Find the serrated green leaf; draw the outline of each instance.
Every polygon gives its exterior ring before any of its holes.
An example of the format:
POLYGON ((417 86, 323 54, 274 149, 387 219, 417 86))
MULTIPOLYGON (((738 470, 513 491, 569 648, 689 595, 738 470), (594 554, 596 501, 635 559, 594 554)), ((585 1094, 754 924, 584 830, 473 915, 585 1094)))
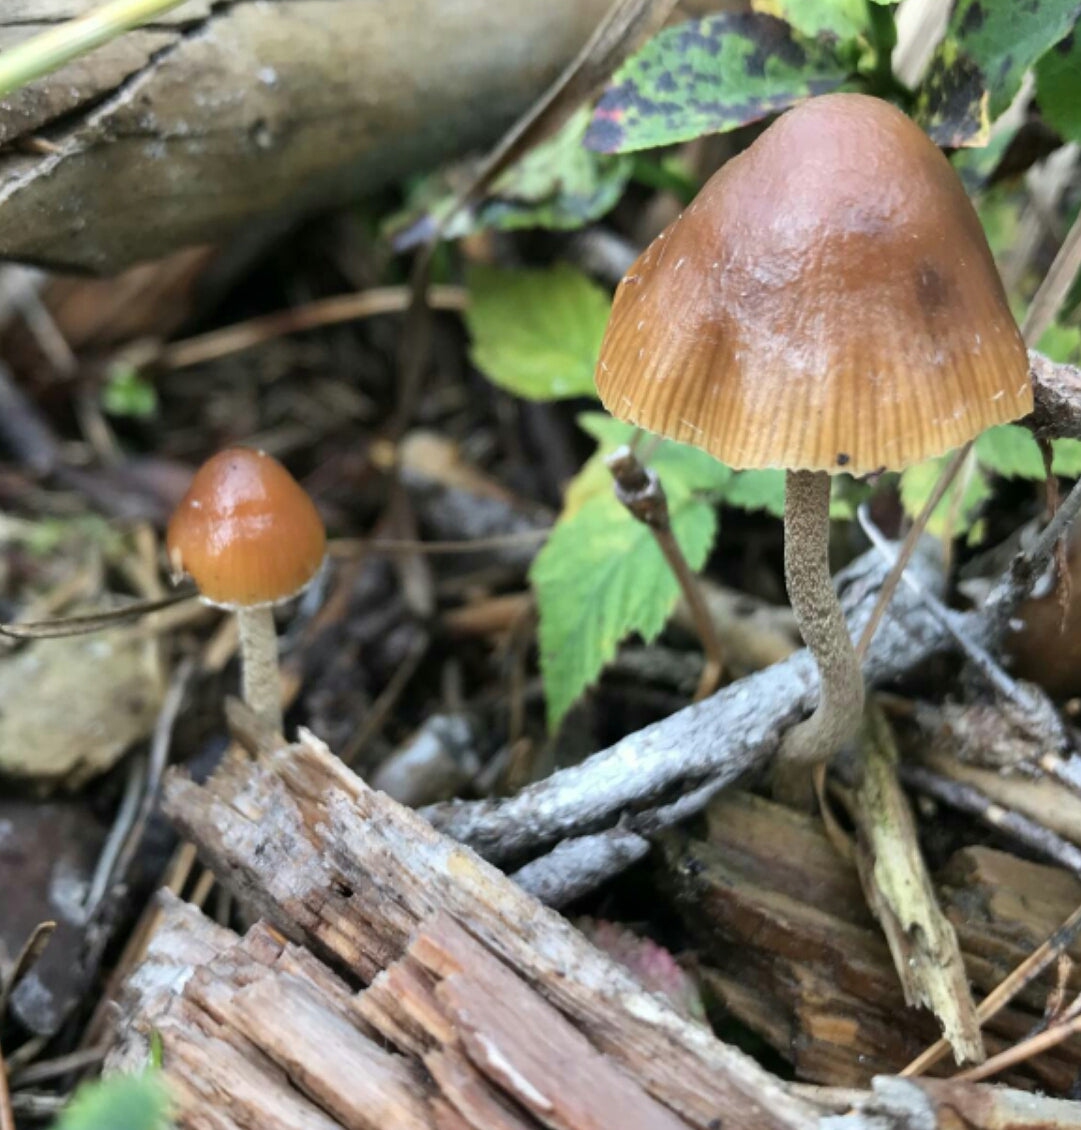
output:
POLYGON ((165 1130, 169 1123, 168 1117, 169 1099, 163 1080, 157 1072, 147 1071, 137 1075, 117 1075, 81 1086, 58 1120, 54 1130, 165 1130))
MULTIPOLYGON (((696 492, 716 494, 724 490, 733 473, 731 469, 703 450, 677 441, 662 439, 643 433, 644 442, 640 443, 640 450, 645 453, 643 460, 659 474, 669 499, 696 492)), ((615 419, 603 412, 580 413, 577 421, 580 427, 598 441, 598 455, 603 457, 618 447, 632 442, 638 430, 634 426, 615 419)))
POLYGON ((516 395, 537 401, 582 396, 595 396, 593 373, 611 306, 608 294, 582 273, 565 263, 546 270, 508 270, 487 266, 476 266, 468 273, 469 303, 464 317, 473 340, 470 354, 475 365, 496 385, 516 395))
POLYGON ((985 144, 989 122, 995 120, 1009 105, 1019 90, 1024 73, 1069 32, 1081 14, 1079 0, 959 0, 952 12, 947 33, 933 57, 917 103, 917 117, 938 144, 953 147, 985 144))
MULTIPOLYGON (((992 494, 990 483, 976 461, 971 457, 931 516, 926 529, 935 537, 944 538, 952 515, 954 520, 948 532, 950 536, 961 536, 970 530, 981 506, 992 494), (960 502, 956 503, 958 489, 962 492, 960 502)), ((911 517, 916 517, 929 499, 950 456, 943 456, 908 468, 900 474, 900 495, 904 510, 911 517)))
POLYGON ((1073 326, 1064 326, 1058 323, 1052 323, 1040 338, 1037 349, 1054 362, 1076 364, 1081 362, 1081 327, 1073 326))
POLYGON ((751 7, 756 12, 776 17, 787 22, 801 35, 813 38, 827 33, 841 40, 856 39, 869 31, 870 19, 866 0, 752 0, 751 7))
POLYGON ((990 428, 976 439, 974 448, 977 459, 988 470, 1007 478, 1017 477, 1041 481, 1046 477, 1043 461, 1038 444, 1027 429, 1014 425, 1007 424, 990 428))
POLYGON ((1036 66, 1036 79, 1037 99, 1044 119, 1067 141, 1081 142, 1081 35, 1075 27, 1068 35, 1043 55, 1036 66))
POLYGON ((683 142, 708 133, 731 130, 758 120, 806 98, 835 89, 848 77, 855 63, 841 60, 834 40, 802 37, 783 21, 762 14, 724 12, 664 29, 621 67, 600 100, 584 141, 589 148, 608 153, 626 152, 683 142))
POLYGON ((399 251, 411 248, 429 238, 437 221, 446 221, 442 232, 446 239, 456 239, 480 230, 514 230, 532 228, 555 230, 577 229, 607 213, 619 201, 634 169, 632 157, 599 154, 584 147, 583 138, 591 119, 590 107, 581 107, 553 137, 536 146, 496 178, 482 202, 472 207, 458 210, 452 218, 447 219, 467 178, 461 169, 444 170, 420 179, 412 188, 405 208, 386 219, 381 228, 399 251))
POLYGON ((1052 440, 1052 470, 1055 475, 1070 478, 1076 478, 1081 477, 1081 441, 1067 438, 1052 440))
POLYGON ((724 494, 724 500, 727 505, 750 511, 763 510, 777 517, 783 517, 785 492, 785 471, 777 469, 765 469, 735 472, 724 494))
MULTIPOLYGON (((661 631, 678 597, 678 584, 648 528, 631 517, 610 491, 587 500, 571 517, 559 521, 534 563, 529 575, 536 594, 539 615, 538 638, 550 731, 555 732, 572 703, 594 682, 623 639, 635 632, 650 641, 661 631)), ((672 529, 692 569, 703 566, 717 531, 713 506, 692 494, 675 501, 668 497, 672 529)))

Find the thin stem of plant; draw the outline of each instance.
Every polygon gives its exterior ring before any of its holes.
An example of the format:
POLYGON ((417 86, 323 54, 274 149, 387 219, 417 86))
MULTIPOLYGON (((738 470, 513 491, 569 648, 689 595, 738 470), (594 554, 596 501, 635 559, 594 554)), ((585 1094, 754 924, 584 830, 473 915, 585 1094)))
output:
POLYGON ((700 701, 715 691, 723 674, 723 652, 714 622, 702 594, 697 577, 689 565, 671 528, 667 500, 663 487, 656 473, 644 467, 630 447, 622 446, 606 459, 606 463, 613 476, 616 496, 634 518, 646 525, 651 532, 678 584, 690 610, 705 655, 705 663, 693 700, 700 701))
MULTIPOLYGON (((311 329, 385 314, 406 312, 410 306, 413 291, 407 285, 372 289, 318 300, 296 308, 258 317, 163 346, 157 353, 138 360, 144 364, 153 364, 169 370, 176 370, 234 354, 282 336, 311 329)), ((465 288, 454 286, 433 286, 427 290, 427 303, 434 310, 461 311, 467 306, 468 294, 465 288)))
POLYGON ((8 1081, 6 1064, 3 1056, 2 1049, 0 1049, 0 1130, 16 1130, 14 1115, 12 1108, 8 1081))
POLYGON ((978 1082, 1018 1064, 1026 1061, 1055 1047, 1081 1031, 1081 1017, 1076 1017, 1071 1020, 1053 1025, 1044 1031, 1011 1047, 1000 1053, 987 1059, 984 1063, 956 1074, 952 1078, 958 1081, 971 1082, 978 1082))
POLYGON ((78 18, 67 21, 22 42, 0 54, 0 97, 5 95, 34 80, 55 71, 66 63, 88 52, 178 6, 184 0, 113 0, 78 18))
POLYGON ((1035 348, 1046 330, 1053 322, 1081 268, 1081 214, 1074 221, 1030 304, 1021 328, 1022 335, 1028 347, 1035 348))
POLYGON ((891 600, 903 573, 930 518, 946 493, 972 448, 973 444, 970 440, 955 452, 940 476, 926 503, 908 531, 889 573, 881 589, 871 615, 863 629, 856 650, 858 658, 862 661, 891 600))

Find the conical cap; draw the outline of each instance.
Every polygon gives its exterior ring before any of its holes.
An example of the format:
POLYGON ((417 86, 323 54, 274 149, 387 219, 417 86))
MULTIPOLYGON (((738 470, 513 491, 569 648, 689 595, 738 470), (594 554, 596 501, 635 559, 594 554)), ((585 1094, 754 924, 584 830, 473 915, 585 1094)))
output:
POLYGON ((213 456, 197 471, 187 492, 170 519, 167 534, 167 550, 174 572, 191 575, 205 601, 229 608, 274 604, 293 596, 313 578, 325 557, 326 539, 324 525, 310 497, 282 465, 261 450, 231 447, 213 456))
POLYGON ((915 124, 888 103, 864 95, 837 94, 811 100, 779 117, 745 152, 722 167, 680 217, 638 258, 617 290, 595 377, 601 400, 613 415, 663 435, 699 446, 735 468, 777 467, 861 474, 904 467, 958 446, 988 427, 1024 416, 1033 406, 1026 353, 977 217, 949 162, 915 124))

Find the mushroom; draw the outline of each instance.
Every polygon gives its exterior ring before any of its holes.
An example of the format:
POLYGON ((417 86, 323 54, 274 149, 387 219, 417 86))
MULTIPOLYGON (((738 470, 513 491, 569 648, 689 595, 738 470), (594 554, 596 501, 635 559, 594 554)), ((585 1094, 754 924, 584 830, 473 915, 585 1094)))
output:
POLYGON ((830 475, 844 471, 858 476, 908 466, 962 444, 988 427, 1028 414, 1033 404, 1026 353, 976 214, 950 164, 924 133, 898 109, 873 97, 843 93, 812 99, 784 114, 709 180, 683 214, 642 253, 618 287, 595 374, 599 396, 613 415, 664 436, 698 446, 735 468, 785 468, 785 571, 789 597, 801 634, 819 666, 820 694, 815 714, 785 735, 780 757, 795 762, 825 760, 856 731, 862 710, 864 681, 827 566, 830 475))
POLYGON ((280 732, 282 728, 282 711, 273 607, 298 594, 314 578, 325 556, 326 540, 324 525, 309 496, 282 465, 262 451, 236 447, 215 454, 197 471, 188 490, 171 517, 167 533, 167 551, 174 576, 191 575, 204 602, 236 612, 242 663, 243 697, 253 711, 280 732))

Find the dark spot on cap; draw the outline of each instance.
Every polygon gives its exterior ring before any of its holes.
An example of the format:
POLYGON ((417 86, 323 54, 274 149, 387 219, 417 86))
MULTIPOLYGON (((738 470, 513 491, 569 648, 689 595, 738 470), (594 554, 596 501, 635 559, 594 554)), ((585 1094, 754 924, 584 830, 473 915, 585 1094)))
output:
POLYGON ((949 286, 947 281, 935 266, 925 261, 917 266, 915 282, 918 302, 927 316, 934 316, 947 306, 949 299, 949 286))
POLYGON ((656 80, 656 89, 664 93, 675 93, 678 88, 676 81, 673 75, 670 71, 665 71, 658 76, 656 80))
POLYGON ((844 466, 848 464, 851 458, 849 454, 841 452, 836 455, 836 463, 840 466, 844 466))

